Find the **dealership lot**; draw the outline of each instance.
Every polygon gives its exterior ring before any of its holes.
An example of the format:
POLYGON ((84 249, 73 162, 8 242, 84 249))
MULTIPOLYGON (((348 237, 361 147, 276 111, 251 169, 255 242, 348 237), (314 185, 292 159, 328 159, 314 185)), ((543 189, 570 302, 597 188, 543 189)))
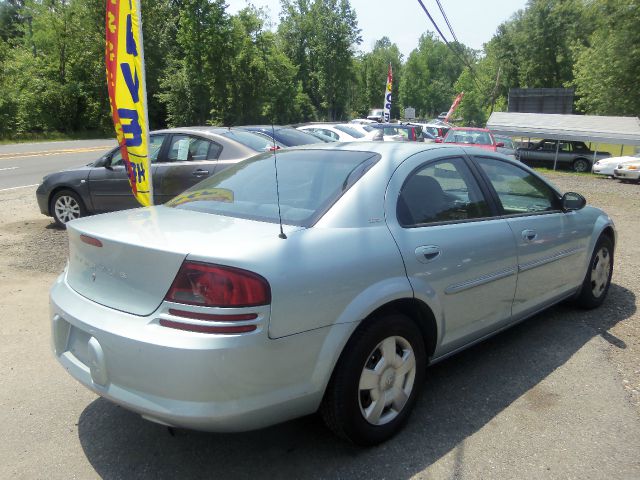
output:
POLYGON ((34 194, 36 187, 0 192, 0 285, 4 294, 0 302, 0 414, 4 442, 0 451, 0 478, 124 478, 128 477, 309 478, 634 478, 640 477, 640 316, 636 309, 640 292, 640 224, 637 220, 640 206, 640 185, 568 173, 547 174, 562 190, 582 192, 590 202, 611 214, 618 228, 618 245, 612 288, 603 308, 583 313, 563 304, 430 369, 422 394, 408 427, 394 440, 366 451, 337 441, 316 417, 309 417, 255 433, 220 435, 178 430, 173 433, 95 396, 68 376, 54 360, 49 348, 48 288, 64 265, 67 252, 65 232, 52 228, 52 222, 39 213, 34 194))

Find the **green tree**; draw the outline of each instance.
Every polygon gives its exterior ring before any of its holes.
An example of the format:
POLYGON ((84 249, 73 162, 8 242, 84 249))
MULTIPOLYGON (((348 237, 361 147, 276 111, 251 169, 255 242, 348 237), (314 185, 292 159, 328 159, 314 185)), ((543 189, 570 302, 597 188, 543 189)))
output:
POLYGON ((450 43, 451 49, 430 32, 420 37, 418 48, 412 51, 403 69, 403 73, 400 85, 400 102, 404 107, 409 106, 414 107, 418 116, 425 117, 435 115, 442 111, 448 110, 456 93, 453 85, 462 73, 464 66, 462 62, 463 58, 469 62, 474 61, 474 53, 459 43, 450 43))
POLYGON ((361 42, 360 31, 357 25, 357 18, 348 0, 282 0, 282 9, 281 20, 278 32, 282 40, 281 44, 284 52, 298 68, 297 80, 301 83, 304 92, 309 97, 314 108, 320 115, 331 120, 348 116, 352 87, 355 81, 354 72, 354 47, 361 42))
POLYGON ((605 115, 640 115, 640 97, 637 86, 640 73, 640 2, 636 0, 598 0, 592 4, 592 15, 598 22, 588 46, 580 46, 576 48, 576 62, 573 69, 575 77, 576 92, 578 96, 577 107, 586 113, 605 115))
POLYGON ((399 101, 399 87, 402 76, 403 63, 403 56, 396 44, 392 43, 389 38, 385 36, 375 42, 373 50, 361 56, 358 60, 358 70, 357 77, 359 81, 358 85, 360 96, 356 101, 358 108, 353 109, 361 116, 365 116, 370 108, 382 108, 389 64, 391 64, 393 73, 391 118, 400 118, 402 113, 399 101))
POLYGON ((172 125, 200 125, 208 123, 224 123, 228 88, 230 82, 229 41, 231 34, 231 21, 225 10, 224 0, 183 0, 180 4, 178 15, 178 28, 176 33, 177 47, 173 53, 159 83, 160 91, 157 95, 159 100, 165 105, 167 113, 167 124, 172 125))

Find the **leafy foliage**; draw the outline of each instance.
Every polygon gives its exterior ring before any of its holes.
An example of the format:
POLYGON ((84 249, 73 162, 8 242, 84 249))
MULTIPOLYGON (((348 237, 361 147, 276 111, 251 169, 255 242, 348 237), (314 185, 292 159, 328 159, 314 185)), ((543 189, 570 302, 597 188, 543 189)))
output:
MULTIPOLYGON (((460 91, 466 92, 457 114, 463 124, 484 125, 491 111, 505 108, 510 87, 576 87, 578 109, 587 114, 639 115, 640 99, 636 86, 640 73, 640 0, 529 0, 527 6, 501 25, 482 53, 453 42, 449 47, 430 32, 424 33, 407 59, 386 35, 376 42, 371 52, 358 52, 361 39, 356 15, 348 0, 281 0, 282 11, 277 29, 272 29, 264 12, 250 5, 231 16, 224 0, 141 0, 149 116, 152 129, 170 125, 276 123, 342 119, 365 115, 370 108, 381 107, 389 62, 394 73, 392 118, 400 118, 404 107, 413 106, 419 116, 428 117, 446 110, 460 91)), ((0 0, 0 137, 12 138, 33 133, 100 131, 112 136, 104 68, 104 0, 0 0)))

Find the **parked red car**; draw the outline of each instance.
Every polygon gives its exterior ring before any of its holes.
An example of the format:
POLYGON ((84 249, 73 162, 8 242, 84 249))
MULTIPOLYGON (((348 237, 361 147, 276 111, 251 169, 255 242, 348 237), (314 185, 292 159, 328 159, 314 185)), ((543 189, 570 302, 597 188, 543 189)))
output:
POLYGON ((504 147, 504 143, 496 141, 490 130, 483 128, 472 128, 454 127, 449 130, 442 142, 445 143, 455 144, 468 146, 472 145, 481 148, 496 152, 498 147, 504 147))

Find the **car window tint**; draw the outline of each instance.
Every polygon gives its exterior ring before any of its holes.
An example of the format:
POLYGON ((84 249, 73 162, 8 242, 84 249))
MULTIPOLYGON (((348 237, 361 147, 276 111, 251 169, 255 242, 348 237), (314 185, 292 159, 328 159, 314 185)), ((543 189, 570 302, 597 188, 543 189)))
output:
POLYGON ((202 138, 188 135, 173 135, 167 156, 167 160, 171 162, 194 161, 198 161, 210 159, 209 151, 210 145, 214 150, 218 149, 216 154, 213 155, 214 160, 219 154, 220 146, 202 138))
POLYGON ((397 214, 399 223, 403 226, 408 227, 437 222, 458 221, 491 216, 487 203, 464 161, 460 158, 452 158, 428 164, 411 174, 405 182, 400 193, 397 206, 397 214))
POLYGON ((555 151, 556 147, 556 142, 554 141, 543 141, 538 147, 539 150, 550 151, 555 151))
POLYGON ((341 125, 335 125, 334 128, 347 134, 355 138, 361 138, 365 135, 355 129, 347 126, 341 125))
MULTIPOLYGON (((148 150, 151 163, 155 163, 157 159, 164 140, 166 135, 151 135, 149 141, 149 146, 148 150)), ((109 166, 113 167, 116 166, 124 166, 124 162, 121 153, 119 148, 114 151, 109 161, 109 166)))
MULTIPOLYGON (((274 146, 274 142, 272 138, 259 132, 251 132, 239 130, 229 130, 221 134, 221 135, 236 141, 258 152, 270 151, 274 146)), ((217 153, 213 159, 217 159, 222 148, 215 144, 216 149, 215 150, 217 153)), ((211 148, 209 154, 209 159, 212 159, 211 148)))
POLYGON ((288 146, 295 146, 318 143, 322 143, 322 140, 307 133, 302 131, 291 128, 282 128, 277 130, 276 135, 279 141, 288 146))
POLYGON ((282 150, 277 153, 277 167, 278 189, 276 189, 275 164, 276 158, 272 153, 259 155, 248 160, 240 162, 201 182, 169 202, 168 206, 227 216, 277 223, 280 211, 283 223, 306 227, 311 226, 379 159, 379 155, 371 152, 332 150, 314 150, 292 151, 282 150))
POLYGON ((572 151, 571 144, 566 142, 561 142, 559 147, 559 151, 567 153, 572 151))
POLYGON ((149 148, 149 156, 151 163, 155 163, 157 160, 163 143, 166 135, 153 135, 150 137, 149 148))
POLYGON ((489 179, 498 196, 505 214, 513 214, 534 213, 559 210, 559 201, 554 191, 539 178, 527 171, 514 165, 496 159, 485 157, 477 157, 476 159, 489 179))

